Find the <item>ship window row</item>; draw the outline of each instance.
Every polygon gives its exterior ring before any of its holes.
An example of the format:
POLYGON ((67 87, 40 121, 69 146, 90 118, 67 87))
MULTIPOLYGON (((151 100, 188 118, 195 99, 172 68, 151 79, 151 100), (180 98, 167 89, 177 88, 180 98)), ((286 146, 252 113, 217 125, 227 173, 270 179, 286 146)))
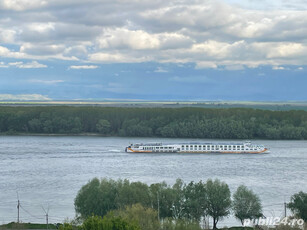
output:
POLYGON ((244 150, 244 146, 242 145, 182 145, 181 148, 183 150, 216 150, 244 150))
POLYGON ((161 150, 174 149, 173 147, 169 147, 165 146, 167 147, 143 147, 144 150, 161 150))

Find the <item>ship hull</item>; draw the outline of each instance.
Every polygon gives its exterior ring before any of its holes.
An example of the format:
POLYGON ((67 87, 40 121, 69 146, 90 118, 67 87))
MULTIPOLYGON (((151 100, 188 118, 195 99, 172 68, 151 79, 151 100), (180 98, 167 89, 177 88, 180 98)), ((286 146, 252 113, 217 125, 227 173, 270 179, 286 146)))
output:
POLYGON ((126 148, 126 152, 131 153, 174 153, 193 154, 256 154, 269 153, 269 150, 266 148, 262 150, 258 151, 186 151, 178 150, 162 151, 146 150, 142 150, 130 148, 126 148))

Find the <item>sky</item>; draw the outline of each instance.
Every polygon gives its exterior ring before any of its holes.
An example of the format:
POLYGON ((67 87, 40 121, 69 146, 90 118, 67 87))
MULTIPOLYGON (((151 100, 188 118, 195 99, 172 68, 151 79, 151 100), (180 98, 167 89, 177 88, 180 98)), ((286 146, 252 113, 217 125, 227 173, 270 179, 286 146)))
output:
POLYGON ((114 0, 0 0, 0 100, 123 100, 210 101, 307 101, 307 1, 301 0, 114 0))

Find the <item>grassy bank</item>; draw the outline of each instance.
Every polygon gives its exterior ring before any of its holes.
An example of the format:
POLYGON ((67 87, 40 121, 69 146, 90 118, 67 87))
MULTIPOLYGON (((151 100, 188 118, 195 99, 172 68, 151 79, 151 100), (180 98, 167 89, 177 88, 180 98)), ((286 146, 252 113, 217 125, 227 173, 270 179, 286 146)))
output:
POLYGON ((56 225, 54 224, 48 224, 48 228, 46 224, 28 223, 20 223, 12 222, 7 224, 1 225, 0 226, 0 230, 10 229, 57 229, 56 225))

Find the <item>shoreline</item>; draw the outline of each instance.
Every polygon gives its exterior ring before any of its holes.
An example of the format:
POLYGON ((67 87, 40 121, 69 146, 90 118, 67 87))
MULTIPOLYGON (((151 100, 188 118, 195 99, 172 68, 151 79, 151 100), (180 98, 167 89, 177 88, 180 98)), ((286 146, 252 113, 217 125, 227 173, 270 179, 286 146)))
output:
POLYGON ((236 140, 240 141, 244 141, 248 140, 253 141, 253 140, 260 141, 307 141, 306 139, 264 139, 254 138, 244 139, 224 138, 211 138, 191 137, 169 137, 149 136, 129 136, 109 135, 105 135, 97 133, 86 133, 72 134, 74 133, 68 134, 59 134, 53 133, 49 134, 39 133, 14 133, 10 134, 4 133, 0 133, 0 136, 12 136, 12 137, 16 136, 27 137, 27 136, 32 137, 30 136, 37 137, 88 137, 102 137, 109 138, 113 137, 120 138, 149 138, 170 139, 184 139, 191 140, 195 139, 216 140, 231 140, 236 141, 236 140))

